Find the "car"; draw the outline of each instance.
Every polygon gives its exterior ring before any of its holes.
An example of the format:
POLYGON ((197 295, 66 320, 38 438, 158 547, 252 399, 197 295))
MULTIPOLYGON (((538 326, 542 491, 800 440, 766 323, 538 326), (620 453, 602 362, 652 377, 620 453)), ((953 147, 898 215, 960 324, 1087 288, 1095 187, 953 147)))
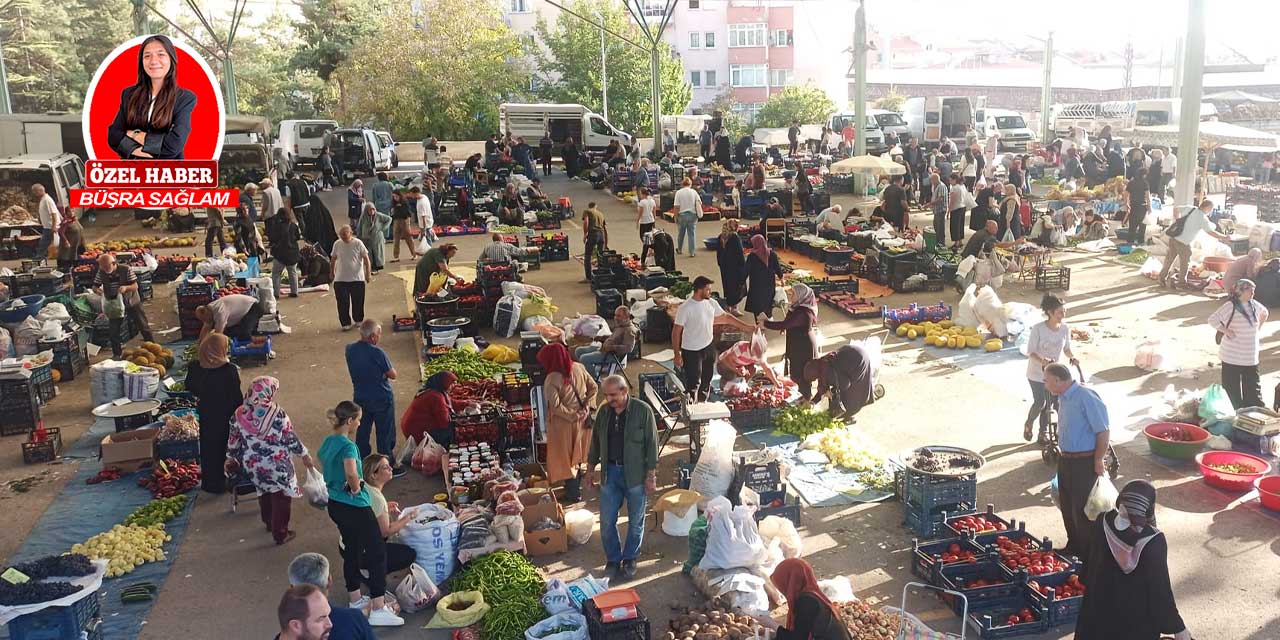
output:
POLYGON ((383 154, 386 159, 384 163, 386 169, 393 169, 398 167, 399 163, 398 155, 396 149, 398 144, 388 131, 375 131, 383 147, 383 154))

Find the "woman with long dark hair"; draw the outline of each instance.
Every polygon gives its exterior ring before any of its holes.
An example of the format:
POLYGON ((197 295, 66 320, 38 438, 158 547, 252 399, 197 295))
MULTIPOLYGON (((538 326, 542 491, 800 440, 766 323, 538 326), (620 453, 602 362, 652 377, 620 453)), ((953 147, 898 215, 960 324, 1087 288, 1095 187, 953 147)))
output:
POLYGON ((177 86, 177 58, 174 46, 167 36, 153 35, 145 39, 140 49, 136 84, 122 91, 119 111, 108 130, 108 142, 121 159, 184 159, 183 151, 191 129, 191 116, 197 102, 195 92, 177 86))

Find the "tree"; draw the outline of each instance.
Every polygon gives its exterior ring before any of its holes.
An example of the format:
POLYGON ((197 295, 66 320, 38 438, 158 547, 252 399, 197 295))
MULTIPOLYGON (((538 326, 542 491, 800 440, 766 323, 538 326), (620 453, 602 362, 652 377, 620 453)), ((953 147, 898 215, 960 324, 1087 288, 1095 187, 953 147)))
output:
MULTIPOLYGON (((555 102, 580 103, 598 111, 602 107, 600 43, 600 29, 566 12, 561 12, 553 25, 539 19, 536 32, 540 45, 534 52, 541 88, 538 93, 541 98, 555 102)), ((606 60, 610 123, 642 136, 652 131, 651 83, 652 73, 649 53, 606 34, 606 60)), ((691 99, 691 90, 686 82, 683 64, 667 45, 661 44, 660 61, 661 114, 682 114, 691 99)), ((641 44, 647 44, 645 36, 623 7, 607 0, 575 0, 568 6, 573 12, 601 20, 612 31, 641 44)))
POLYGON ((10 0, 0 11, 0 39, 3 43, 6 68, 13 111, 20 113, 38 113, 51 110, 79 110, 83 102, 83 91, 76 91, 76 84, 83 82, 84 74, 73 46, 66 46, 64 30, 70 19, 65 4, 40 0, 10 0))
POLYGON ((896 92, 891 92, 878 99, 876 103, 877 108, 892 111, 900 111, 906 100, 906 96, 896 92))
POLYGON ((375 35, 361 39, 332 76, 347 87, 349 117, 390 129, 399 137, 411 139, 430 133, 441 139, 480 139, 498 130, 498 105, 527 91, 530 79, 519 40, 505 25, 496 6, 486 0, 432 0, 415 11, 406 4, 390 8, 376 26, 375 35), (396 47, 388 47, 385 34, 398 34, 396 47))
MULTIPOLYGON (((350 56, 351 52, 358 42, 379 35, 378 26, 384 24, 380 17, 386 15, 375 0, 296 0, 302 19, 294 23, 298 39, 303 43, 294 53, 292 64, 294 68, 312 70, 323 82, 329 82, 334 73, 350 56)), ((383 43, 389 54, 407 43, 403 42, 407 33, 404 23, 385 33, 383 43)), ((346 89, 342 79, 338 77, 339 106, 344 116, 346 109, 346 89)))
POLYGON ((733 108, 736 103, 733 97, 732 88, 726 87, 723 92, 716 96, 704 111, 719 112, 722 117, 722 129, 728 134, 730 138, 735 140, 746 133, 748 125, 733 108))
POLYGON ((121 43, 133 37, 132 4, 127 0, 75 0, 69 3, 70 23, 70 38, 82 71, 82 81, 73 83, 78 93, 84 93, 93 74, 111 52, 121 43))
POLYGON ((793 121, 805 124, 825 123, 827 119, 835 110, 835 105, 825 92, 810 84, 795 86, 788 86, 778 93, 771 96, 761 108, 756 118, 756 123, 758 127, 775 128, 789 127, 793 121))

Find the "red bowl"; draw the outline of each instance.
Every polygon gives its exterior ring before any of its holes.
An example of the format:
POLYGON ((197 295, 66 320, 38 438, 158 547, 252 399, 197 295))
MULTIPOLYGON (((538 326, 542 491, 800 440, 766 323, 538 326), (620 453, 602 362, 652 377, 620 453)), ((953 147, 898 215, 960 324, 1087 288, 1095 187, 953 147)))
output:
POLYGON ((1254 481, 1270 472, 1271 466, 1266 460, 1250 455, 1232 451, 1206 451, 1197 455, 1195 459, 1206 482, 1210 485, 1227 490, 1240 492, 1247 491, 1253 486, 1254 481), (1239 464, 1252 468, 1254 473, 1231 473, 1210 468, 1208 464, 1239 464))
POLYGON ((1256 479, 1253 483, 1258 492, 1260 501, 1263 506, 1271 510, 1280 511, 1280 476, 1265 476, 1256 479))

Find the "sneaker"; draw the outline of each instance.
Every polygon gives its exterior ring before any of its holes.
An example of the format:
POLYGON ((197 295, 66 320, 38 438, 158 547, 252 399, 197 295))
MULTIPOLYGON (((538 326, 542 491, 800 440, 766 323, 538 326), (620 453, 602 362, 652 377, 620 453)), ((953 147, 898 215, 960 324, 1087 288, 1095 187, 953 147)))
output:
POLYGON ((1030 442, 1032 438, 1032 427, 1031 423, 1026 423, 1028 424, 1024 424, 1023 437, 1025 441, 1030 442))
POLYGON ((396 478, 406 475, 408 471, 407 466, 403 465, 393 467, 393 477, 396 478))
POLYGON ((349 608, 363 610, 369 606, 371 602, 370 598, 366 595, 362 595, 360 599, 356 601, 350 602, 349 608))
POLYGON ((385 605, 383 608, 370 612, 368 619, 370 626, 404 626, 404 619, 398 616, 387 607, 385 605))
POLYGON ((348 324, 342 326, 342 331, 347 331, 351 330, 354 326, 354 324, 348 324))
POLYGON ((619 573, 619 577, 627 579, 633 579, 636 575, 637 569, 635 560, 624 560, 621 564, 619 573))
POLYGON ((621 571, 621 562, 606 562, 604 570, 604 577, 617 578, 621 571))

